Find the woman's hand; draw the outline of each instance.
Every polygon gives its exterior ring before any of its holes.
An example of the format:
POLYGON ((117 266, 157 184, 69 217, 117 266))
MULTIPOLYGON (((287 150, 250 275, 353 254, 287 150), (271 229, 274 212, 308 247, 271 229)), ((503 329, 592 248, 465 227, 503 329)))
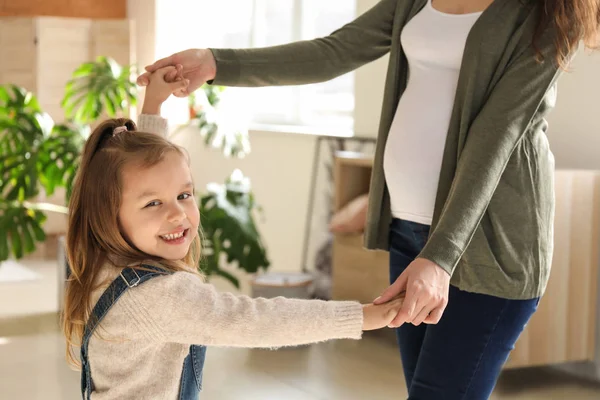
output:
POLYGON ((189 80, 189 85, 173 93, 176 97, 183 97, 187 96, 203 85, 206 81, 214 79, 216 75, 216 62, 212 52, 208 49, 189 49, 159 60, 153 64, 146 67, 146 72, 138 77, 137 84, 144 87, 150 83, 150 74, 164 67, 171 66, 181 65, 183 78, 189 80))
POLYGON ((450 275, 434 262, 423 258, 416 258, 389 288, 385 290, 381 296, 375 300, 373 304, 383 304, 405 291, 405 298, 402 307, 389 326, 395 328, 407 322, 417 326, 424 322, 428 324, 437 324, 441 318, 448 301, 450 275))
POLYGON ((159 115, 162 103, 172 94, 178 91, 184 90, 188 86, 189 82, 181 77, 181 66, 169 66, 157 70, 157 71, 149 75, 149 83, 146 89, 142 112, 144 114, 159 115))

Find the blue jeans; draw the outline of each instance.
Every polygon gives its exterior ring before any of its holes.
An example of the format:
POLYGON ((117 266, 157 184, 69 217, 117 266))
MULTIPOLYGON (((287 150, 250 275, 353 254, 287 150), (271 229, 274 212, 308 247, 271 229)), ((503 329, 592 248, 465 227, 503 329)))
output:
MULTIPOLYGON (((488 399, 495 385, 503 365, 524 327, 537 308, 539 299, 523 300, 511 300, 485 295, 466 292, 450 285, 448 305, 439 323, 435 325, 422 324, 418 326, 405 324, 396 330, 406 382, 410 400, 473 400, 488 399)), ((427 241, 429 226, 394 218, 390 227, 390 282, 394 281, 417 256, 427 241)))

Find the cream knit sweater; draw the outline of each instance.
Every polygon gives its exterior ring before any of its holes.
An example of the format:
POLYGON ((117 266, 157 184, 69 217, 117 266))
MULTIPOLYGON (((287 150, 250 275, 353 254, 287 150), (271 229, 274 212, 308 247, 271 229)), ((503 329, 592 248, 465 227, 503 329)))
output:
MULTIPOLYGON (((188 353, 190 344, 237 347, 270 348, 311 343, 334 339, 361 339, 363 319, 362 307, 360 303, 279 298, 259 299, 219 292, 192 273, 178 272, 171 275, 156 277, 141 285, 127 290, 109 311, 90 341, 88 354, 95 391, 91 394, 93 400, 160 399, 177 400, 183 362, 188 353)), ((138 130, 164 134, 168 123, 158 116, 141 115, 138 130)), ((106 265, 98 279, 105 283, 92 294, 92 303, 96 302, 111 281, 118 276, 120 269, 106 265)))

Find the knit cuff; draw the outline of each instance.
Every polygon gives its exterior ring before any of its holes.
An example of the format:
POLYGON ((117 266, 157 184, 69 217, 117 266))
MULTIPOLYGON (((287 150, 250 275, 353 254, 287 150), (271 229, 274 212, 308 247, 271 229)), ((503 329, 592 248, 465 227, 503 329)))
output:
POLYGON ((351 301, 343 301, 341 302, 336 302, 336 307, 334 311, 334 320, 333 322, 336 333, 336 337, 340 339, 354 339, 356 340, 361 339, 362 335, 363 321, 363 308, 360 303, 351 301))
POLYGON ((138 123, 137 125, 138 131, 158 134, 164 137, 167 137, 168 131, 168 121, 165 119, 157 115, 141 114, 138 118, 138 123))
POLYGON ((453 242, 435 231, 430 237, 422 250, 418 256, 418 258, 422 258, 427 259, 437 264, 451 276, 462 256, 463 250, 456 246, 453 242))

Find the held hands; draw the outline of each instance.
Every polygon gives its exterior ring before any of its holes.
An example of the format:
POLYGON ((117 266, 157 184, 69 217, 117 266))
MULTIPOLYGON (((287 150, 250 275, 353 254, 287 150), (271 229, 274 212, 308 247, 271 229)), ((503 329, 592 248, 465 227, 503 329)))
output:
POLYGON ((450 275, 434 262, 423 258, 416 258, 398 278, 379 298, 375 299, 374 304, 383 304, 401 293, 405 293, 405 298, 401 308, 388 327, 396 328, 405 323, 411 323, 417 326, 422 323, 431 324, 437 324, 441 318, 448 302, 450 275))
POLYGON ((403 302, 403 295, 397 297, 386 303, 378 305, 370 304, 363 304, 363 331, 379 329, 388 326, 396 316, 400 310, 403 302))
POLYGON ((160 114, 160 109, 163 102, 173 93, 184 89, 189 85, 189 81, 183 78, 181 73, 182 69, 181 65, 170 66, 159 69, 155 72, 148 75, 148 84, 145 93, 145 97, 142 112, 144 114, 160 114))
POLYGON ((138 77, 137 84, 141 86, 149 85, 151 74, 165 67, 170 66, 182 65, 182 69, 181 73, 183 78, 189 81, 189 86, 180 88, 172 93, 178 97, 185 97, 203 85, 206 81, 214 79, 216 75, 216 61, 212 53, 209 49, 189 49, 172 55, 157 61, 153 64, 146 67, 146 72, 138 77))

